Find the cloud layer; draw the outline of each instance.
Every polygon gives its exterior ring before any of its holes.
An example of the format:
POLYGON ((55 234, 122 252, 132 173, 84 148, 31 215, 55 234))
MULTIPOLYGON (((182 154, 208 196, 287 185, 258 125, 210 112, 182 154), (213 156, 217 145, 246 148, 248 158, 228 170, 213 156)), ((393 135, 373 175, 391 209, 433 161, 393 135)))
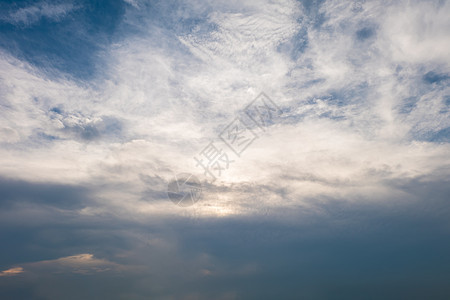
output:
POLYGON ((135 1, 90 4, 84 1, 65 3, 29 2, 22 5, 3 4, 5 13, 0 18, 0 175, 1 241, 11 246, 2 249, 0 288, 6 297, 58 299, 65 296, 50 284, 75 279, 70 287, 76 297, 96 298, 78 290, 91 275, 101 287, 119 285, 96 296, 114 299, 174 298, 197 299, 272 298, 287 290, 292 297, 326 298, 337 292, 348 298, 358 298, 365 290, 386 298, 423 296, 433 290, 437 298, 450 294, 442 279, 449 274, 444 253, 450 245, 441 239, 448 234, 450 91, 449 21, 450 5, 448 1, 391 2, 357 1, 342 3, 327 1, 188 1, 135 1), (218 137, 235 118, 244 115, 244 108, 263 91, 279 106, 282 112, 263 130, 251 124, 258 137, 238 158, 218 137), (194 174, 203 181, 203 197, 194 207, 177 208, 166 196, 167 185, 174 175, 185 172, 194 174), (211 182, 193 159, 212 141, 234 160, 215 182, 211 182), (52 274, 34 284, 33 276, 46 272, 44 266, 61 275, 57 280, 52 274), (271 294, 260 282, 273 282, 271 294), (25 281, 28 288, 18 292, 19 280, 25 281), (58 30, 50 28, 48 22, 59 24, 58 30), (298 281, 304 282, 301 291, 295 287, 298 281), (122 276, 131 276, 121 286, 122 276))

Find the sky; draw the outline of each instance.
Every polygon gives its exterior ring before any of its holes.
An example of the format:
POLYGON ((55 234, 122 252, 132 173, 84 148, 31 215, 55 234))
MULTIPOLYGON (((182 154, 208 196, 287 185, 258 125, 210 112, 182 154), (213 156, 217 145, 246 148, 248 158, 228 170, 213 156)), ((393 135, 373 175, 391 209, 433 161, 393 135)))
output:
POLYGON ((1 1, 0 5, 0 299, 450 299, 450 1, 435 1, 211 0, 161 1, 127 0, 93 1, 1 1))

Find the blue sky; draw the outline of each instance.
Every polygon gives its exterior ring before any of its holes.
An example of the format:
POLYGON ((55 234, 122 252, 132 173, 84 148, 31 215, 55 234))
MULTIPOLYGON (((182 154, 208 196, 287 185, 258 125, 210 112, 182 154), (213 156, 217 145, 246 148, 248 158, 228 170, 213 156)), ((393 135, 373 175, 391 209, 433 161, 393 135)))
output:
POLYGON ((450 117, 450 3, 446 1, 199 1, 46 1, 2 1, 0 9, 0 299, 448 299, 450 270, 450 117), (263 91, 280 111, 264 128, 246 123, 257 137, 238 157, 219 138, 236 118, 245 118, 245 107, 263 91), (176 206, 167 196, 168 183, 179 173, 193 173, 202 183, 201 199, 191 207, 176 206), (232 162, 213 182, 193 160, 212 142, 224 148, 232 162))

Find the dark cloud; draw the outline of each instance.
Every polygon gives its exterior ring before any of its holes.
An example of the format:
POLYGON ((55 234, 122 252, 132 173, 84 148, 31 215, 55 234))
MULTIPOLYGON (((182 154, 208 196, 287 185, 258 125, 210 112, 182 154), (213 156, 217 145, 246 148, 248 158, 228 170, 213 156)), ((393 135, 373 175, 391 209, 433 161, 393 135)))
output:
MULTIPOLYGON (((400 298, 419 299, 430 296, 434 299, 446 299, 450 294, 446 280, 450 274, 448 230, 446 225, 450 214, 447 203, 450 185, 444 181, 414 180, 390 181, 392 186, 405 191, 405 195, 382 203, 368 202, 364 199, 360 202, 348 202, 343 199, 310 199, 314 209, 278 209, 274 214, 239 217, 187 219, 182 217, 163 217, 144 224, 115 217, 98 217, 92 219, 81 217, 52 219, 44 226, 44 219, 31 227, 15 222, 2 222, 1 239, 10 246, 3 249, 1 266, 5 269, 23 265, 26 272, 12 277, 0 277, 0 298, 5 299, 24 297, 34 299, 74 299, 171 298, 182 299, 188 295, 198 299, 236 298, 243 299, 294 299, 311 297, 321 299, 337 298, 358 299, 365 297, 396 299, 400 298), (83 275, 63 271, 40 273, 39 264, 32 268, 23 263, 62 258, 80 253, 92 253, 95 257, 126 266, 140 266, 140 268, 83 275), (10 255, 15 248, 18 254, 10 255)), ((87 198, 72 187, 50 186, 3 180, 2 195, 36 195, 42 203, 48 197, 50 205, 55 206, 51 191, 60 196, 87 198), (20 187, 28 192, 16 191, 20 187)), ((160 181, 156 176, 145 179, 158 185, 160 181)), ((243 189, 255 194, 257 188, 243 189)), ((19 199, 11 196, 3 198, 19 199)))
POLYGON ((89 189, 85 187, 58 184, 36 183, 0 178, 0 207, 5 208, 21 204, 26 203, 38 206, 49 206, 64 209, 78 209, 84 207, 88 201, 89 189))

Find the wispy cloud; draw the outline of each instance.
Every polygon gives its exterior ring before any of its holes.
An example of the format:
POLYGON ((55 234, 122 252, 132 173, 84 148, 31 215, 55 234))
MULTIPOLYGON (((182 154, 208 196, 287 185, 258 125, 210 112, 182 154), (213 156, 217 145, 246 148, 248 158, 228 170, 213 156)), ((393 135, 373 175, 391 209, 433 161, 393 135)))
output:
POLYGON ((100 259, 96 258, 91 254, 85 253, 87 254, 81 254, 59 258, 54 260, 49 260, 36 262, 27 264, 26 268, 38 273, 47 272, 56 273, 60 273, 64 272, 69 273, 83 274, 87 275, 102 272, 119 272, 122 270, 128 269, 126 267, 109 261, 104 259, 100 259))
POLYGON ((15 268, 11 268, 7 270, 5 270, 0 272, 0 276, 14 276, 20 274, 24 272, 24 269, 21 267, 13 267, 15 268))
POLYGON ((45 2, 40 2, 33 5, 20 8, 14 11, 12 11, 7 15, 3 15, 0 19, 13 25, 30 26, 38 22, 43 18, 53 21, 58 21, 65 17, 69 13, 78 8, 73 3, 69 3, 53 4, 45 2))
MULTIPOLYGON (((20 64, 16 59, 3 56, 4 78, 7 73, 16 75, 3 83, 5 106, 3 131, 8 147, 39 145, 24 157, 21 153, 4 149, 4 157, 21 162, 13 168, 3 163, 4 171, 17 178, 32 179, 37 171, 42 179, 69 181, 75 180, 101 182, 105 180, 120 183, 123 194, 138 201, 148 187, 142 176, 158 176, 167 182, 173 174, 185 171, 201 173, 191 158, 199 151, 261 90, 266 91, 286 112, 275 126, 255 143, 243 159, 233 165, 222 179, 225 186, 254 182, 266 187, 275 182, 286 192, 283 196, 300 203, 305 197, 331 195, 338 191, 372 188, 385 190, 384 180, 427 176, 448 163, 448 144, 435 144, 431 138, 449 126, 445 98, 448 88, 438 82, 430 84, 422 79, 431 69, 445 77, 448 60, 442 53, 434 56, 440 67, 417 65, 415 60, 403 59, 396 55, 394 45, 400 41, 395 35, 422 34, 401 25, 394 34, 388 20, 407 18, 408 22, 417 22, 432 11, 449 9, 447 3, 438 7, 430 3, 413 6, 398 3, 390 7, 382 7, 370 2, 363 5, 325 3, 319 7, 322 20, 319 26, 298 2, 286 1, 279 4, 248 3, 244 5, 218 3, 208 12, 206 21, 192 26, 190 31, 168 36, 154 31, 155 23, 140 23, 142 34, 110 48, 106 75, 96 79, 94 85, 83 86, 66 79, 50 80, 32 66, 20 64), (335 182, 335 186, 308 180, 293 180, 297 178, 321 178, 322 183, 335 182), (301 37, 306 45, 298 48, 291 42, 301 37), (156 38, 164 42, 158 44, 152 42, 156 38), (301 186, 302 194, 295 192, 301 186), (280 177, 292 179, 280 181, 280 177)), ((445 26, 446 18, 430 18, 429 31, 438 36, 445 26)), ((143 6, 142 11, 131 10, 130 16, 145 14, 147 8, 143 6)), ((139 201, 127 208, 134 211, 139 201)), ((104 191, 104 197, 110 198, 110 192, 104 191)), ((232 201, 237 207, 241 201, 232 201)))

